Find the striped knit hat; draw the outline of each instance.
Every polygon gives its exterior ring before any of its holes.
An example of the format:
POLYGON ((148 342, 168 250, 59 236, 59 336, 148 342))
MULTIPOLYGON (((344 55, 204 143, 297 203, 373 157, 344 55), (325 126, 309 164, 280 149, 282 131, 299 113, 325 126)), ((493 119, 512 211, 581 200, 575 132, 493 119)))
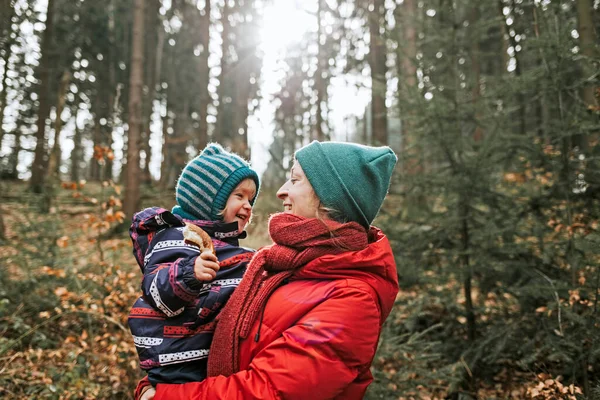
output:
POLYGON ((251 201, 252 206, 258 194, 260 182, 257 174, 244 159, 233 153, 228 152, 220 145, 216 143, 210 143, 202 152, 185 166, 178 180, 176 188, 176 199, 177 205, 172 209, 173 213, 187 219, 196 219, 214 221, 222 220, 221 214, 231 193, 242 180, 249 178, 256 183, 256 194, 251 201))

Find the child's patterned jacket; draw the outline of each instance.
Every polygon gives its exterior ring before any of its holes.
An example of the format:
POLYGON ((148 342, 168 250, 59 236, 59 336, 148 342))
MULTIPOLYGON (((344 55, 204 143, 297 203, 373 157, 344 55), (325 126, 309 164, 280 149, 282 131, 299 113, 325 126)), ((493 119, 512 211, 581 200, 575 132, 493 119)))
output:
POLYGON ((238 239, 245 237, 238 234, 236 222, 230 223, 184 220, 202 228, 211 236, 220 267, 215 280, 208 282, 197 281, 194 274, 194 263, 200 252, 197 247, 184 243, 182 231, 185 225, 181 218, 162 208, 154 207, 145 209, 134 216, 130 231, 134 255, 143 273, 142 288, 143 295, 137 300, 131 309, 128 322, 139 355, 141 368, 147 371, 150 381, 154 384, 161 382, 180 383, 206 379, 206 364, 214 330, 215 318, 240 282, 254 251, 239 246, 238 239))

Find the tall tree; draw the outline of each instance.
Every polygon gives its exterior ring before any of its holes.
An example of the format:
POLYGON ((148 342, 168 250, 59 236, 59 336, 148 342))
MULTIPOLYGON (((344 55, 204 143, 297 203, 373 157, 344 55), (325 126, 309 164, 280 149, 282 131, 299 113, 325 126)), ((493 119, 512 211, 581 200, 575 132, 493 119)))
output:
POLYGON ((50 153, 48 167, 46 172, 47 176, 46 179, 53 177, 58 181, 61 157, 62 152, 61 147, 60 136, 62 129, 63 122, 62 121, 62 112, 65 106, 67 90, 71 79, 71 75, 69 71, 65 70, 62 76, 58 92, 56 115, 54 123, 54 140, 52 149, 50 153))
POLYGON ((89 179, 96 181, 113 178, 113 167, 111 157, 105 157, 113 151, 113 133, 121 130, 122 123, 127 120, 128 91, 131 55, 130 34, 132 23, 132 5, 130 0, 108 0, 104 2, 85 2, 81 15, 81 25, 87 26, 87 31, 93 32, 95 40, 87 41, 84 35, 84 42, 80 48, 81 60, 84 64, 80 68, 85 76, 93 75, 96 79, 92 82, 83 79, 78 85, 93 116, 92 133, 91 137, 96 154, 89 167, 89 179))
POLYGON ((127 168, 125 186, 125 198, 123 209, 126 215, 130 217, 134 214, 139 207, 140 195, 140 139, 141 135, 140 130, 142 122, 142 92, 143 86, 144 36, 145 0, 133 0, 134 10, 134 15, 132 41, 132 54, 130 72, 129 108, 127 157, 127 168))
POLYGON ((178 21, 179 29, 175 30, 170 23, 170 33, 166 42, 162 71, 163 75, 162 79, 166 84, 161 93, 162 97, 164 113, 163 118, 163 141, 161 175, 161 188, 174 188, 178 175, 187 162, 189 157, 186 150, 187 146, 191 139, 190 108, 193 96, 192 92, 196 92, 195 80, 196 76, 192 58, 196 58, 193 53, 195 38, 190 37, 193 29, 190 19, 185 17, 190 8, 188 3, 179 4, 180 8, 174 8, 170 10, 171 16, 167 15, 167 20, 178 21))
POLYGON ((50 99, 50 82, 51 76, 50 71, 52 68, 50 61, 50 52, 53 46, 54 14, 54 0, 48 0, 46 18, 46 26, 42 36, 40 50, 41 56, 39 65, 37 69, 39 84, 38 96, 39 102, 37 117, 36 143, 33 163, 31 169, 31 176, 30 187, 36 193, 42 193, 45 178, 45 171, 47 160, 47 145, 45 133, 46 121, 49 115, 51 106, 50 99))
POLYGON ((505 15, 505 0, 497 0, 499 20, 499 24, 502 35, 500 36, 502 44, 502 50, 501 55, 502 67, 501 71, 504 72, 506 71, 509 65, 510 60, 509 51, 510 44, 509 37, 509 28, 506 23, 505 15))
POLYGON ((75 108, 74 125, 73 148, 70 155, 71 164, 70 169, 70 177, 71 181, 75 182, 79 182, 82 176, 81 169, 83 158, 83 148, 82 141, 83 137, 82 132, 78 124, 79 106, 78 104, 76 110, 75 108))
POLYGON ((9 34, 12 30, 12 17, 14 14, 15 0, 0 0, 0 10, 2 17, 0 17, 0 43, 4 43, 7 37, 7 31, 9 34))
MULTIPOLYGON (((548 130, 549 114, 548 108, 547 91, 542 88, 543 83, 539 82, 534 92, 539 93, 539 99, 534 103, 535 111, 535 122, 534 124, 537 128, 537 135, 539 140, 543 140, 548 130)), ((538 11, 535 5, 530 8, 530 17, 533 34, 536 40, 540 40, 540 28, 538 20, 538 11)), ((535 49, 534 61, 535 69, 544 71, 544 60, 541 49, 535 49)))
POLYGON ((401 147, 402 155, 398 166, 406 173, 412 173, 417 171, 417 164, 422 166, 423 151, 413 144, 420 143, 412 136, 416 133, 414 127, 415 113, 415 108, 402 101, 404 99, 412 99, 421 94, 417 86, 417 36, 418 32, 417 5, 415 0, 406 0, 401 4, 397 4, 394 10, 396 39, 397 45, 396 57, 397 93, 398 114, 401 120, 401 147))
POLYGON ((248 120, 250 113, 250 105, 256 93, 260 76, 261 61, 257 54, 259 43, 259 30, 262 19, 258 7, 258 3, 251 1, 244 1, 238 13, 238 18, 241 22, 235 27, 235 35, 236 39, 234 47, 236 59, 232 67, 234 71, 235 88, 232 92, 234 99, 232 103, 233 108, 233 129, 234 139, 232 143, 232 150, 246 158, 250 159, 250 151, 248 141, 248 120))
POLYGON ((211 98, 208 86, 210 77, 209 58, 211 15, 211 0, 205 0, 205 6, 203 10, 198 10, 199 16, 197 19, 199 26, 199 60, 197 64, 199 81, 198 91, 199 97, 199 124, 197 132, 197 150, 201 150, 208 144, 208 107, 211 102, 211 98))
POLYGON ((325 140, 325 136, 323 128, 323 102, 326 97, 326 87, 324 77, 325 71, 327 64, 327 59, 324 47, 326 37, 324 33, 323 8, 323 0, 317 0, 318 4, 316 17, 317 21, 317 30, 316 39, 317 51, 315 77, 316 107, 315 126, 313 139, 321 141, 325 140))
POLYGON ((385 0, 371 0, 372 11, 369 16, 369 32, 370 36, 369 53, 369 63, 371 71, 372 91, 371 99, 372 119, 372 140, 374 145, 384 145, 388 143, 388 130, 386 98, 387 86, 387 79, 386 75, 387 71, 386 61, 387 55, 386 47, 385 22, 385 0))
POLYGON ((20 30, 25 26, 24 22, 34 18, 32 5, 25 2, 15 2, 12 28, 14 30, 11 36, 11 45, 9 49, 11 56, 8 70, 17 75, 19 79, 9 78, 6 74, 3 78, 5 85, 1 92, 2 96, 6 95, 6 106, 19 103, 19 107, 10 107, 11 113, 5 112, 3 125, 12 119, 13 123, 4 126, 9 128, 5 135, 11 133, 14 139, 9 142, 9 154, 2 164, 2 178, 19 179, 19 170, 22 165, 22 153, 30 150, 29 146, 35 133, 35 125, 37 121, 37 108, 36 99, 38 87, 32 83, 35 79, 35 67, 28 63, 22 50, 27 44, 27 40, 20 30))
POLYGON ((257 55, 259 32, 259 25, 261 20, 260 9, 260 3, 244 0, 233 3, 225 2, 221 9, 222 43, 222 54, 220 62, 219 85, 217 91, 218 100, 215 138, 234 151, 249 158, 248 135, 248 119, 251 101, 255 95, 259 78, 261 63, 257 55))
POLYGON ((480 35, 477 28, 480 18, 480 6, 478 2, 475 2, 469 11, 468 24, 469 22, 471 44, 469 49, 472 72, 472 104, 474 111, 474 116, 475 126, 473 136, 474 140, 477 142, 481 141, 483 133, 482 126, 476 122, 479 120, 478 108, 481 100, 481 74, 480 39, 482 35, 480 35))
MULTIPOLYGON (((514 64, 514 74, 517 80, 521 80, 523 73, 523 64, 519 49, 521 48, 516 39, 517 33, 514 27, 510 28, 509 21, 516 21, 521 13, 519 8, 515 0, 511 0, 505 6, 509 7, 511 13, 506 15, 505 22, 507 24, 508 38, 510 46, 509 48, 512 52, 512 60, 514 64)), ((518 127, 518 132, 523 135, 526 135, 527 125, 527 120, 526 116, 527 112, 527 105, 525 95, 522 91, 517 91, 516 96, 518 107, 517 113, 518 127)))
MULTIPOLYGON (((0 0, 0 9, 2 17, 0 17, 0 50, 3 51, 3 73, 1 83, 2 91, 0 94, 0 149, 4 135, 3 123, 4 121, 4 111, 6 106, 7 94, 7 79, 9 68, 9 63, 12 51, 11 52, 12 36, 12 18, 14 14, 14 1, 8 0, 0 0)), ((0 215, 0 240, 6 239, 4 219, 2 215, 0 215)))
POLYGON ((4 112, 6 107, 7 97, 7 88, 8 76, 10 68, 10 60, 12 53, 12 46, 13 42, 12 37, 13 33, 12 24, 12 20, 15 13, 15 7, 14 0, 1 0, 0 4, 2 12, 2 16, 0 20, 0 49, 3 53, 2 57, 3 61, 3 73, 1 83, 2 90, 0 93, 0 147, 4 136, 3 120, 4 122, 4 112))
POLYGON ((230 74, 231 52, 232 48, 231 41, 231 34, 232 29, 231 24, 232 15, 234 11, 227 0, 225 1, 221 9, 221 15, 220 22, 222 27, 221 34, 221 50, 220 71, 218 77, 219 85, 217 89, 217 118, 214 139, 219 141, 230 148, 233 140, 231 117, 229 112, 231 108, 229 105, 232 100, 228 87, 230 84, 230 74))
MULTIPOLYGON (((594 62, 597 66, 599 56, 598 49, 598 40, 594 28, 592 16, 594 15, 591 0, 577 0, 576 5, 577 9, 578 31, 581 50, 583 57, 582 63, 584 79, 587 82, 593 79, 592 77, 597 70, 594 73, 594 62)), ((592 81, 584 85, 582 89, 582 95, 585 107, 591 110, 598 109, 598 100, 595 93, 595 86, 592 81)), ((584 151, 588 149, 588 140, 581 138, 578 143, 584 151)), ((598 81, 597 76, 594 80, 598 81)))
POLYGON ((160 70, 159 61, 160 61, 164 34, 164 29, 162 25, 162 21, 159 17, 159 11, 160 3, 155 1, 155 4, 146 8, 145 32, 145 52, 144 59, 146 60, 144 74, 144 91, 142 111, 142 117, 141 140, 142 150, 145 155, 141 179, 142 183, 147 184, 151 184, 151 176, 149 167, 151 159, 151 132, 153 107, 156 96, 156 84, 160 75, 160 70))

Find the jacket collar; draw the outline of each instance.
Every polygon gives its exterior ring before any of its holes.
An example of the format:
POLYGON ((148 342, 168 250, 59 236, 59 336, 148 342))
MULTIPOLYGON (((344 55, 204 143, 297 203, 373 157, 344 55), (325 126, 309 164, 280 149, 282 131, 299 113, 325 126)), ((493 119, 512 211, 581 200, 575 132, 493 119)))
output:
POLYGON ((337 255, 326 255, 313 260, 297 271, 291 279, 356 279, 371 285, 378 297, 382 313, 383 320, 387 317, 394 303, 398 289, 398 280, 397 269, 392 249, 388 239, 381 230, 372 226, 369 232, 369 245, 365 249, 357 251, 350 251, 337 255))

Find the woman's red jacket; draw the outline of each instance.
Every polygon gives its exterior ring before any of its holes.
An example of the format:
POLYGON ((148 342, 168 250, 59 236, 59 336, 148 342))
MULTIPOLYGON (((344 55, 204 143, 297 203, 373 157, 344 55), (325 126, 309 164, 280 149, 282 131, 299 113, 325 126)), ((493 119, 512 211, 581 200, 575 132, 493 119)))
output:
POLYGON ((267 302, 262 320, 257 319, 247 339, 240 343, 240 372, 228 377, 220 376, 209 378, 203 381, 184 384, 158 384, 155 400, 174 399, 291 399, 342 399, 346 400, 361 399, 372 380, 370 368, 377 346, 382 324, 389 314, 394 303, 398 290, 397 271, 389 241, 381 231, 372 232, 376 239, 364 250, 324 256, 314 260, 297 272, 289 282, 276 290, 267 302))

